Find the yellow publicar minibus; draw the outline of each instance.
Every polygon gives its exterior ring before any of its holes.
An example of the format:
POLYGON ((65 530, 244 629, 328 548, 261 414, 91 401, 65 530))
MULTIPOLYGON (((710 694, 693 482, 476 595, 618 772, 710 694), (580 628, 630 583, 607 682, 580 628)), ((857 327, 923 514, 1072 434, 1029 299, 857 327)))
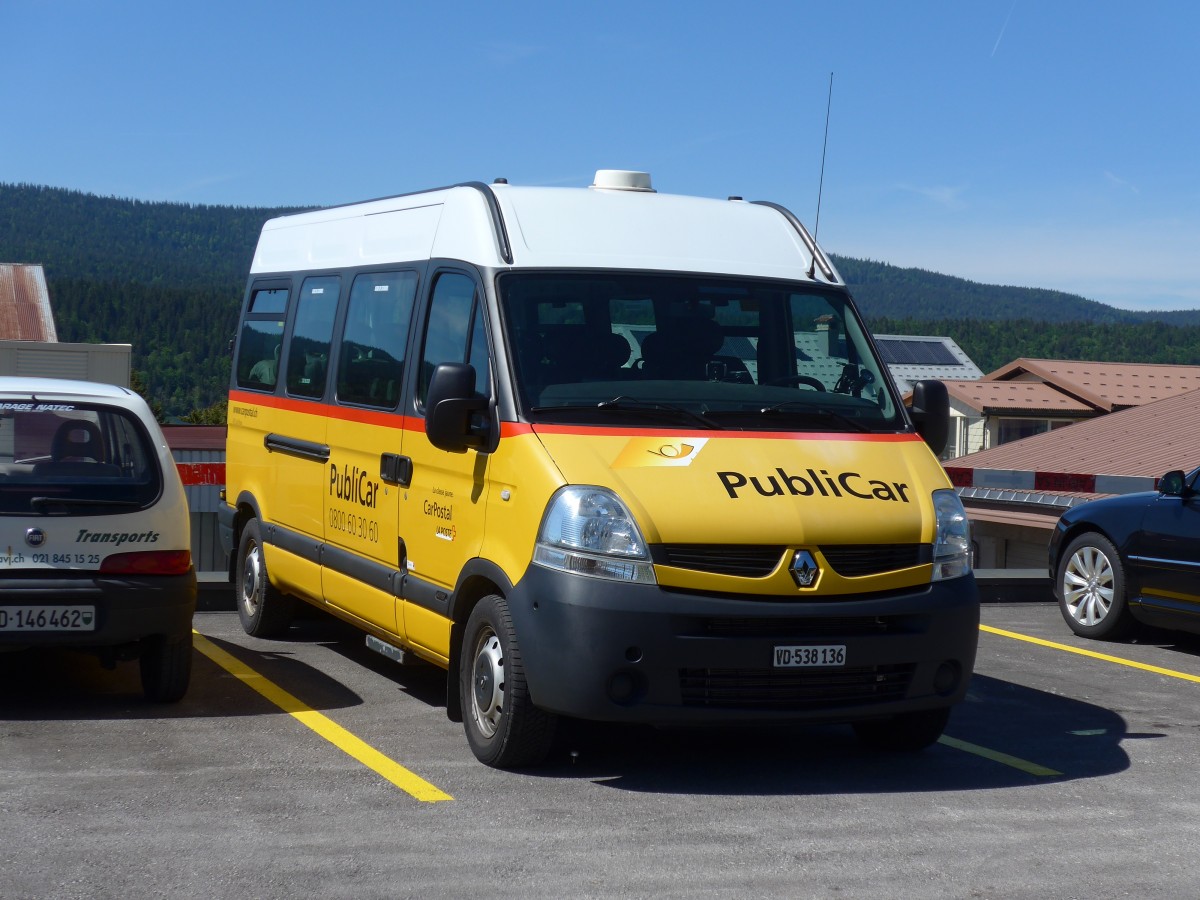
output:
POLYGON ((549 753, 561 717, 671 725, 843 721, 872 747, 918 750, 937 739, 973 673, 979 612, 964 509, 936 458, 949 426, 947 392, 939 382, 919 382, 906 409, 839 273, 798 219, 778 204, 659 194, 646 173, 601 169, 589 189, 472 183, 272 219, 261 229, 240 318, 228 408, 227 485, 220 520, 243 627, 253 636, 277 636, 288 627, 298 599, 361 627, 370 646, 396 659, 418 657, 447 671, 447 706, 480 761, 500 768, 535 764, 549 753))

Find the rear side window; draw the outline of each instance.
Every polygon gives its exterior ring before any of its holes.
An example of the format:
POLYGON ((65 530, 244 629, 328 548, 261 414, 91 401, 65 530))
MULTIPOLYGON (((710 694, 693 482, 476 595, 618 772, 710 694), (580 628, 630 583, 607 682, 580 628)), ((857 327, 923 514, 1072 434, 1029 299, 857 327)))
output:
POLYGON ((162 492, 162 479, 155 448, 139 419, 121 409, 98 405, 6 401, 0 412, 0 515, 97 515, 126 513, 153 504, 162 492))
POLYGON ((334 322, 339 298, 340 276, 314 276, 304 280, 299 296, 296 316, 287 356, 287 390, 289 394, 311 398, 319 398, 324 395, 328 371, 328 362, 334 322))
POLYGON ((288 295, 287 287, 257 287, 253 289, 240 336, 238 357, 235 369, 237 386, 254 390, 274 390, 277 383, 288 295))

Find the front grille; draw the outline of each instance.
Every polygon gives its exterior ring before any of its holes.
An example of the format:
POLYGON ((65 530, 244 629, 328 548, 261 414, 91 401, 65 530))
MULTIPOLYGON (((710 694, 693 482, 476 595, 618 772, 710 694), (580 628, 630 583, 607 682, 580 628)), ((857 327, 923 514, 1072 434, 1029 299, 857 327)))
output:
MULTIPOLYGON (((650 547, 654 564, 709 573, 750 578, 763 578, 771 574, 780 564, 789 548, 779 545, 661 544, 650 547)), ((819 550, 834 571, 842 577, 862 577, 914 567, 932 562, 932 549, 930 544, 867 545, 820 546, 819 550)))
POLYGON ((906 695, 915 667, 910 664, 869 667, 810 670, 784 669, 682 669, 679 673, 682 702, 684 706, 743 710, 806 711, 878 703, 899 700, 906 695))
POLYGON ((766 577, 778 567, 786 548, 778 545, 719 545, 697 544, 659 544, 651 547, 652 559, 656 564, 717 574, 754 578, 766 577))
POLYGON ((852 545, 822 546, 818 549, 836 572, 843 577, 859 577, 904 569, 932 562, 932 549, 930 544, 901 544, 897 545, 852 545))

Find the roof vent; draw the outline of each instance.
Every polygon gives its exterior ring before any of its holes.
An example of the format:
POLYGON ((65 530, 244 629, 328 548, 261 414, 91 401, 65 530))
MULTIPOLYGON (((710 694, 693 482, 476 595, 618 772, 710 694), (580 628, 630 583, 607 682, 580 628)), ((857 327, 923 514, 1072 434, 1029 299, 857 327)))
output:
POLYGON ((655 192, 651 184, 651 178, 649 173, 636 171, 609 169, 601 169, 596 172, 594 182, 590 187, 594 189, 645 192, 655 192))

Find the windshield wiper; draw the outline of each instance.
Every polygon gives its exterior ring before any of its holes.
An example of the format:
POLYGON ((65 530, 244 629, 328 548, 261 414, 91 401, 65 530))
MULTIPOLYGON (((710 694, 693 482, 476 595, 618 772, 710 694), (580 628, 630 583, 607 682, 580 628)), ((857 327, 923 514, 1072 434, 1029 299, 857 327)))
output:
POLYGON ((540 406, 531 408, 530 413, 551 414, 558 412, 578 412, 611 411, 627 412, 643 415, 667 414, 677 420, 682 419, 699 425, 708 430, 724 430, 723 426, 707 416, 676 405, 638 399, 625 396, 618 396, 593 405, 589 404, 578 404, 554 406, 540 406))
POLYGON ((785 415, 794 415, 836 422, 851 430, 865 433, 871 430, 867 426, 860 422, 824 407, 813 407, 806 401, 792 400, 761 408, 758 412, 762 416, 785 415))

